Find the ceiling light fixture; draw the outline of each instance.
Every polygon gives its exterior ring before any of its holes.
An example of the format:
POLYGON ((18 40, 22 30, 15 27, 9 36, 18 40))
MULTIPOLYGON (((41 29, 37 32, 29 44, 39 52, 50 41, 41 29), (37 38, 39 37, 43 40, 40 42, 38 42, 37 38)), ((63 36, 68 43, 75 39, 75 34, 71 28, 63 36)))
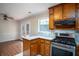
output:
POLYGON ((30 10, 28 13, 31 14, 30 10))

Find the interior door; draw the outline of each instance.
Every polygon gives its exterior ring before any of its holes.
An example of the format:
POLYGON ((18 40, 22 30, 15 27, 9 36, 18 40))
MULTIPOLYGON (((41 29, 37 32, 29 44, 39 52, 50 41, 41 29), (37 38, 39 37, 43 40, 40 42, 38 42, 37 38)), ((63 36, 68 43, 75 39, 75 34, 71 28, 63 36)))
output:
POLYGON ((29 34, 30 32, 30 23, 25 23, 27 24, 21 24, 21 36, 25 36, 29 34))
POLYGON ((26 34, 29 34, 30 32, 30 24, 28 22, 26 25, 26 34))
POLYGON ((25 36, 26 31, 25 30, 25 24, 21 24, 21 36, 25 36))

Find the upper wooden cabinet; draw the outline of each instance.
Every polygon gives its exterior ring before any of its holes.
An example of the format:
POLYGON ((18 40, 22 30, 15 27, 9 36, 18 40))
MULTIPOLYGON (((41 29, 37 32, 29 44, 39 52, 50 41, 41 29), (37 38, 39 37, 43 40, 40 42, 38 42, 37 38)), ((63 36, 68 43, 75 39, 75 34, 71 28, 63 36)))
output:
POLYGON ((54 20, 62 20, 62 5, 61 4, 56 6, 54 8, 54 20))
POLYGON ((76 29, 79 30, 79 4, 76 4, 76 29))
POLYGON ((49 15, 53 14, 53 8, 49 8, 49 15))
MULTIPOLYGON (((53 7, 49 8, 49 28, 50 30, 54 30, 54 29, 66 29, 66 30, 72 30, 73 29, 73 30, 77 28, 78 29, 79 28, 79 20, 78 20, 79 18, 78 17, 79 17, 79 13, 78 13, 79 11, 76 9, 76 3, 63 3, 63 4, 60 4, 52 7, 53 7), (72 19, 76 20, 76 26, 74 25, 73 26, 70 26, 68 25, 68 26, 64 26, 63 24, 62 26, 57 26, 55 25, 55 21, 59 21, 59 20, 71 20, 72 19), (51 12, 50 12, 51 9, 51 12), (76 10, 77 10, 77 11, 76 10), (77 13, 77 14, 76 13, 77 13), (77 15, 78 15, 78 16, 77 15), (77 17, 77 18, 76 17, 77 17)), ((77 6, 77 9, 79 4, 77 6)))
POLYGON ((61 5, 63 5, 63 19, 74 18, 75 18, 75 12, 76 8, 75 7, 75 3, 66 3, 61 5))
POLYGON ((49 29, 52 30, 54 29, 54 15, 53 8, 49 8, 49 29))
POLYGON ((79 3, 76 4, 76 9, 77 13, 76 14, 77 18, 79 18, 79 3))

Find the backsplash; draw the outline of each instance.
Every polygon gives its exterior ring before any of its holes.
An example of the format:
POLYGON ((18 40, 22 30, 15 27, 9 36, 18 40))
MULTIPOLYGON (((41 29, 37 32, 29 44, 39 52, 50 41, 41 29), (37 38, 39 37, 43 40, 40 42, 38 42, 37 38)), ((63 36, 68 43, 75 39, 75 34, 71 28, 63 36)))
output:
POLYGON ((75 39, 75 31, 73 30, 54 30, 54 33, 67 33, 72 34, 72 35, 75 39))

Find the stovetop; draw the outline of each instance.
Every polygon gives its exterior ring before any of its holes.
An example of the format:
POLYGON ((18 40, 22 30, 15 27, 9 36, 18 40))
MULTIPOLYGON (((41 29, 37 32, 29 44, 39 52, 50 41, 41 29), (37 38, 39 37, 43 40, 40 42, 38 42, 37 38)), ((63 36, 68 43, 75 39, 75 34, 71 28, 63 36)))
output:
POLYGON ((54 42, 63 44, 67 45, 76 46, 75 39, 73 38, 61 37, 57 37, 51 41, 54 42))

